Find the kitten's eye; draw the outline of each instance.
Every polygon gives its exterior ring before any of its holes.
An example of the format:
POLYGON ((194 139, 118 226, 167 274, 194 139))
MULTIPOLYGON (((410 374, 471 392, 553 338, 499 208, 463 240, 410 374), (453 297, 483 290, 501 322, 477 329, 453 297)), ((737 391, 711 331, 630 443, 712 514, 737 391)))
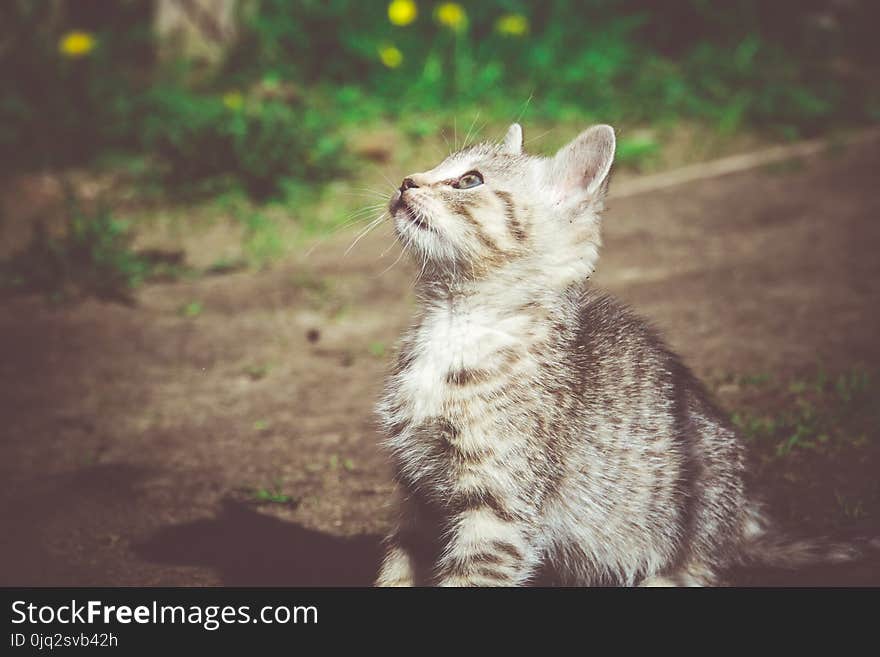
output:
POLYGON ((454 185, 455 188, 460 189, 469 189, 483 184, 483 179, 481 174, 476 171, 471 171, 460 177, 454 185))

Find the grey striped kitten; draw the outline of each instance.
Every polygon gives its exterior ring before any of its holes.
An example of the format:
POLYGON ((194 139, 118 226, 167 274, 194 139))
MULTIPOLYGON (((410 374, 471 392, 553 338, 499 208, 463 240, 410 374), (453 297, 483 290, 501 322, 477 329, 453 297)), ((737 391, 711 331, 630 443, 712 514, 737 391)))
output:
POLYGON ((751 558, 782 564, 811 559, 816 546, 806 543, 781 543, 770 533, 759 509, 744 493, 744 451, 724 415, 712 403, 703 387, 649 326, 618 303, 588 286, 600 245, 600 217, 615 149, 614 129, 603 124, 587 130, 549 159, 523 154, 521 127, 514 123, 501 144, 479 144, 451 155, 434 169, 407 177, 390 202, 396 232, 421 269, 417 289, 421 307, 414 325, 402 338, 399 355, 378 408, 398 482, 399 520, 389 538, 377 585, 522 585, 548 569, 563 584, 662 584, 705 585, 717 583, 724 569, 751 558))

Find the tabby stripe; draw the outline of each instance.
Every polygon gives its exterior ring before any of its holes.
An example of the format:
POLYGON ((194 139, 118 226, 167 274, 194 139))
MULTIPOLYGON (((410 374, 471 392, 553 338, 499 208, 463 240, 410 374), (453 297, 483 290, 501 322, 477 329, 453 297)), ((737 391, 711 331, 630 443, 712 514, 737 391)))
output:
POLYGON ((448 457, 459 465, 478 465, 494 455, 493 451, 488 449, 480 448, 473 450, 464 450, 459 446, 447 441, 444 444, 448 457))
POLYGON ((392 370, 394 374, 401 374, 410 367, 416 358, 415 352, 411 348, 409 349, 401 350, 398 355, 396 361, 392 370))
POLYGON ((499 570, 487 567, 481 567, 471 570, 471 573, 495 580, 500 581, 505 581, 510 579, 509 574, 499 570))
POLYGON ((521 243, 527 239, 527 235, 516 215, 514 202, 510 193, 502 191, 495 191, 495 195, 503 203, 510 233, 521 243))
POLYGON ((488 491, 482 490, 475 491, 467 491, 456 493, 450 501, 451 505, 455 513, 462 513, 466 511, 487 508, 493 512, 498 518, 506 522, 514 522, 517 518, 503 503, 496 495, 488 491))
POLYGON ((509 556, 518 561, 523 559, 524 557, 522 553, 516 545, 506 541, 496 540, 491 543, 490 547, 509 556))
POLYGON ((447 384, 462 386, 475 384, 483 382, 491 378, 496 373, 483 369, 477 369, 464 368, 457 370, 448 372, 446 379, 447 384))
POLYGON ((481 564, 500 565, 505 561, 498 554, 490 552, 479 552, 468 555, 467 559, 468 563, 477 565, 481 564))
POLYGON ((494 370, 482 368, 464 368, 457 370, 452 370, 447 373, 446 382, 451 385, 462 386, 473 385, 486 382, 492 379, 506 375, 519 361, 520 357, 520 353, 513 349, 508 349, 497 350, 496 354, 500 355, 499 363, 494 370))
POLYGON ((474 581, 476 577, 487 580, 490 583, 496 583, 510 580, 510 575, 500 569, 485 566, 479 567, 471 563, 470 558, 466 558, 458 560, 447 569, 448 574, 457 577, 464 579, 472 583, 479 585, 474 581))
POLYGON ((479 552, 472 554, 465 554, 457 558, 446 567, 447 571, 451 574, 471 579, 478 577, 499 581, 508 581, 511 577, 511 568, 515 569, 516 565, 510 559, 488 552, 479 552))
POLYGON ((395 422, 387 427, 387 432, 390 438, 395 438, 401 434, 405 429, 409 427, 409 422, 405 421, 399 421, 395 422))
POLYGON ((474 227, 477 237, 484 246, 496 256, 503 256, 505 255, 502 249, 487 235, 483 231, 480 225, 473 216, 470 210, 466 207, 458 208, 460 216, 464 218, 474 227))

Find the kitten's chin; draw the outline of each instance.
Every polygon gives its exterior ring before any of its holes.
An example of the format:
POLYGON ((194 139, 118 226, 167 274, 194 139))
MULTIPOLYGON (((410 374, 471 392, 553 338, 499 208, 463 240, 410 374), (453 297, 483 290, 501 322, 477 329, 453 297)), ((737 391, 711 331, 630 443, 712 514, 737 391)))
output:
POLYGON ((408 216, 402 214, 394 217, 394 225, 395 231, 401 243, 406 251, 421 258, 432 251, 430 243, 432 239, 436 239, 436 234, 416 225, 408 216))
POLYGON ((430 221, 426 215, 418 209, 407 203, 398 200, 392 204, 391 211, 396 223, 403 226, 410 225, 422 231, 434 231, 430 221))
POLYGON ((399 201, 391 208, 395 231, 406 250, 420 258, 430 258, 439 248, 437 231, 432 226, 430 220, 426 215, 407 203, 399 201))
POLYGON ((394 216, 394 228, 400 243, 407 254, 424 268, 430 265, 435 265, 442 261, 446 250, 437 232, 432 229, 419 226, 413 218, 402 213, 394 216))

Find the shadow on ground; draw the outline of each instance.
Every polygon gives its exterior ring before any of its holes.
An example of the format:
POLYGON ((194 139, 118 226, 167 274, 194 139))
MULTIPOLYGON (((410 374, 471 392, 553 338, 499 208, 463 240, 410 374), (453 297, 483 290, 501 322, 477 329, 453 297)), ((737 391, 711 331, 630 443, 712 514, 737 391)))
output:
POLYGON ((380 538, 376 535, 341 537, 309 529, 262 514, 250 506, 227 499, 216 516, 166 528, 144 543, 134 546, 135 552, 144 560, 166 564, 208 567, 217 572, 225 586, 367 586, 372 584, 378 569, 380 554, 380 538))
POLYGON ((17 586, 75 586, 107 581, 106 553, 120 537, 99 524, 101 519, 123 517, 130 513, 137 496, 132 487, 145 476, 146 469, 126 465, 115 464, 85 467, 75 471, 49 475, 12 483, 0 505, 0 546, 0 584, 17 586))
MULTIPOLYGON (((259 513, 248 505, 226 499, 218 516, 166 528, 145 543, 135 546, 134 551, 144 560, 173 565, 187 565, 211 568, 219 575, 224 585, 241 586, 370 586, 374 581, 380 562, 380 538, 375 535, 340 537, 312 530, 259 513)), ((828 586, 880 586, 880 559, 869 558, 851 564, 821 565, 793 570, 774 568, 742 568, 728 574, 728 582, 736 586, 770 586, 793 587, 828 586)), ((538 586, 559 586, 552 573, 542 573, 534 584, 538 586)))

